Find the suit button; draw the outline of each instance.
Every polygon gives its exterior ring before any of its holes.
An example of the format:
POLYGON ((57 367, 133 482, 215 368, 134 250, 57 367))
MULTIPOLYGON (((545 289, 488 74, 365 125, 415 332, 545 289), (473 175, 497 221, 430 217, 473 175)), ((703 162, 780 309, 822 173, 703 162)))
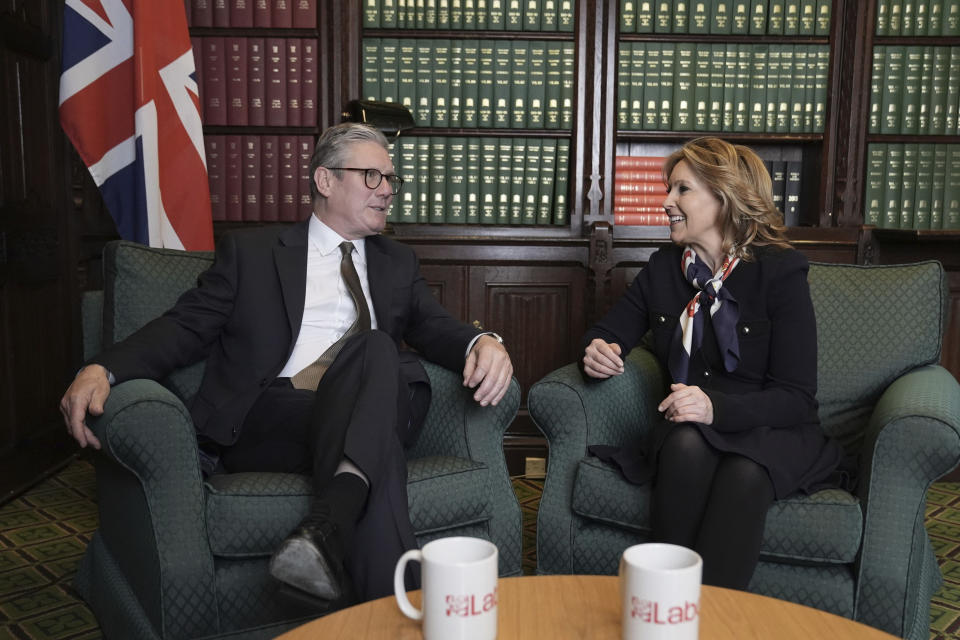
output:
POLYGON ((269 381, 265 378, 260 380, 260 386, 263 387, 267 386, 268 382, 269 381))
POLYGON ((711 376, 711 374, 709 370, 705 370, 703 373, 703 377, 706 378, 710 378, 711 376))
POLYGON ((658 321, 660 324, 664 324, 666 321, 666 320, 665 316, 662 315, 658 317, 658 321))
POLYGON ((742 332, 744 335, 748 335, 750 332, 750 328, 749 326, 745 326, 742 328, 742 332))
POLYGON ((232 430, 232 434, 235 435, 237 434, 238 430, 238 428, 237 427, 233 427, 232 430))

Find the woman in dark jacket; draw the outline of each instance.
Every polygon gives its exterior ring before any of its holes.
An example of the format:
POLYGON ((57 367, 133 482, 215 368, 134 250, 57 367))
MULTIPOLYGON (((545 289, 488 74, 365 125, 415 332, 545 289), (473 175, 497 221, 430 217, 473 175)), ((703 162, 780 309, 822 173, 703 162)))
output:
POLYGON ((842 448, 820 431, 816 398, 817 348, 815 318, 807 282, 808 261, 786 241, 781 215, 772 202, 770 178, 761 160, 748 148, 708 137, 691 141, 668 157, 663 169, 668 191, 663 205, 670 220, 672 245, 659 250, 608 314, 585 334, 583 368, 585 375, 599 380, 623 373, 623 357, 651 329, 653 351, 672 377, 669 393, 658 406, 664 417, 641 452, 595 445, 590 452, 618 464, 627 479, 638 484, 653 480, 652 539, 694 548, 704 559, 704 583, 746 590, 757 563, 766 513, 773 500, 826 483, 843 456, 842 448))

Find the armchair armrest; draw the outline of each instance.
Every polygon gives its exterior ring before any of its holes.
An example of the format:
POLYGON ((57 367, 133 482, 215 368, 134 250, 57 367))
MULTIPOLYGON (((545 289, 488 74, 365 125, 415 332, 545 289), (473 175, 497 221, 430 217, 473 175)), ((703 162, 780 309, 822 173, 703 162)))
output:
POLYGON ((885 390, 874 409, 866 430, 857 492, 864 508, 864 532, 859 568, 856 619, 901 636, 909 635, 915 622, 926 627, 928 612, 925 607, 918 611, 905 610, 912 599, 906 595, 931 587, 925 581, 939 578, 925 574, 923 549, 929 544, 924 525, 925 494, 931 483, 955 467, 960 459, 960 385, 942 366, 931 365, 918 368, 900 377, 885 390))
POLYGON ((486 464, 489 471, 493 510, 490 522, 491 540, 498 546, 500 575, 518 575, 521 570, 522 514, 513 489, 506 463, 503 447, 503 437, 517 413, 520 402, 520 389, 516 379, 512 379, 508 390, 498 405, 482 407, 473 400, 473 390, 462 386, 461 375, 422 359, 423 365, 430 379, 432 394, 430 408, 417 442, 406 452, 409 458, 432 456, 457 456, 486 464))
POLYGON ((88 424, 103 446, 96 458, 99 509, 101 514, 99 534, 113 559, 121 568, 144 611, 155 627, 177 637, 197 637, 215 632, 217 617, 213 562, 207 539, 202 478, 199 466, 195 432, 189 412, 174 394, 154 381, 139 379, 119 384, 112 389, 101 417, 88 417, 88 424), (197 614, 189 617, 168 615, 160 603, 177 603, 188 597, 197 614))
POLYGON ((586 381, 575 363, 551 372, 531 387, 527 401, 531 417, 547 438, 549 447, 548 469, 538 516, 538 573, 568 573, 572 572, 571 531, 574 525, 571 507, 573 486, 578 463, 583 457, 589 444, 624 445, 632 439, 642 437, 657 418, 656 406, 663 399, 666 378, 660 364, 649 351, 637 347, 625 359, 625 373, 602 381, 586 381))

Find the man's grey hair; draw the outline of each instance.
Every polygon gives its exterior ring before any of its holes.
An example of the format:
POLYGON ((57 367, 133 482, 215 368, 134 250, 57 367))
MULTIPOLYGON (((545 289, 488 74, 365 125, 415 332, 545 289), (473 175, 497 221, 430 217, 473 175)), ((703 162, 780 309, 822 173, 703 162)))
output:
MULTIPOLYGON (((318 196, 318 191, 313 177, 318 167, 335 167, 342 166, 349 149, 355 144, 363 142, 373 142, 388 150, 388 141, 382 132, 368 125, 358 123, 346 122, 331 127, 325 130, 319 138, 312 155, 309 169, 310 175, 311 202, 315 201, 318 196)), ((335 177, 342 179, 343 171, 334 170, 335 177)))

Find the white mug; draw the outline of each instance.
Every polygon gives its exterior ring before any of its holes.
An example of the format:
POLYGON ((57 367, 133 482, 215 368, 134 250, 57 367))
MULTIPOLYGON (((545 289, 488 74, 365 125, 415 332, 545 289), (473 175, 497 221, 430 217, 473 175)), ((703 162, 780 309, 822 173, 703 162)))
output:
POLYGON ((700 612, 700 592, 702 572, 702 558, 694 551, 678 545, 655 543, 634 545, 625 550, 621 558, 619 571, 622 601, 622 640, 696 640, 698 635, 700 612))
POLYGON ((396 565, 394 578, 395 594, 400 609, 407 616, 415 620, 423 620, 423 633, 425 640, 494 640, 497 634, 498 576, 498 549, 492 542, 472 537, 447 537, 428 542, 422 549, 409 550, 403 554, 396 565), (405 591, 404 574, 407 563, 412 560, 419 561, 422 566, 422 610, 416 609, 410 602, 405 591))

